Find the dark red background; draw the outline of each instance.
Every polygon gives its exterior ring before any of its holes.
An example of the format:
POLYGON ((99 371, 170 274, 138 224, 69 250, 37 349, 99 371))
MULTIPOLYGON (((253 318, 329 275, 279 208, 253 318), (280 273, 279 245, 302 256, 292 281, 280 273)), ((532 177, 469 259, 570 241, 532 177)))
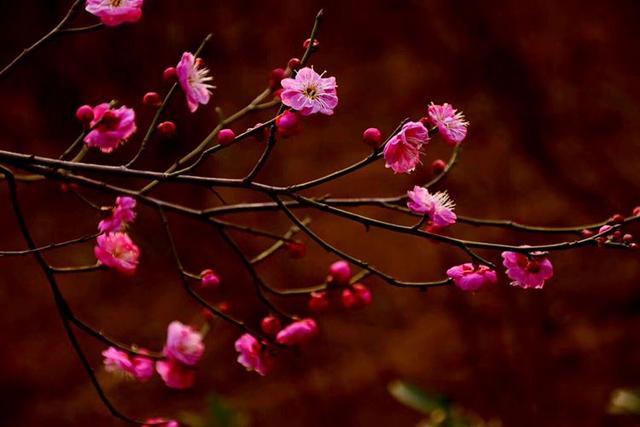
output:
MULTIPOLYGON (((200 141, 215 124, 214 104, 229 114, 244 105, 264 87, 269 70, 299 54, 318 8, 326 8, 320 50, 313 60, 316 69, 338 77, 340 104, 334 116, 307 119, 303 136, 280 142, 260 181, 280 184, 300 182, 346 165, 368 154, 358 137, 370 125, 389 133, 403 117, 421 117, 429 101, 450 102, 464 111, 471 124, 459 166, 440 187, 450 190, 461 214, 490 218, 513 218, 532 224, 563 225, 594 222, 639 205, 640 124, 638 66, 640 8, 635 1, 420 1, 336 2, 168 1, 147 1, 141 23, 56 40, 29 57, 0 83, 0 148, 56 157, 80 131, 72 115, 79 104, 117 100, 136 109, 141 130, 152 116, 139 100, 147 90, 167 90, 160 75, 166 66, 175 64, 184 50, 193 50, 208 31, 214 34, 203 55, 218 85, 211 105, 194 115, 188 114, 180 93, 167 112, 178 124, 178 137, 171 141, 154 141, 139 166, 160 170, 200 141)), ((253 426, 294 426, 415 425, 421 416, 395 402, 386 392, 387 382, 400 377, 447 396, 487 418, 500 418, 505 426, 633 426, 639 419, 605 415, 611 390, 640 384, 638 327, 640 322, 638 253, 584 249, 553 255, 557 276, 540 292, 510 288, 505 277, 495 289, 474 295, 447 288, 421 294, 369 280, 376 296, 373 306, 363 312, 331 314, 321 317, 322 337, 302 353, 286 356, 280 369, 265 378, 244 371, 234 360, 233 342, 239 331, 219 323, 207 338, 207 352, 194 390, 179 393, 166 389, 157 379, 148 385, 122 384, 100 371, 99 376, 115 403, 127 413, 140 416, 205 410, 205 396, 213 390, 250 415, 253 426)), ((0 355, 0 419, 2 425, 116 425, 98 400, 62 331, 45 280, 31 257, 0 259, 2 351, 0 355)), ((120 339, 159 349, 170 320, 197 321, 200 308, 183 294, 156 213, 143 207, 132 233, 144 253, 140 274, 129 280, 107 271, 64 277, 60 282, 78 315, 120 339)), ((313 227, 332 242, 407 280, 440 279, 448 266, 465 261, 464 254, 437 244, 355 226, 314 212, 297 211, 314 217, 313 227)), ((171 216, 180 250, 189 268, 195 271, 210 266, 221 271, 234 314, 254 321, 265 312, 257 304, 247 275, 211 229, 171 216)), ((20 186, 24 210, 39 244, 91 233, 99 217, 54 182, 20 186)), ((0 62, 5 63, 59 21, 69 2, 20 1, 0 3, 0 62)), ((429 178, 426 167, 410 176, 395 176, 378 163, 367 170, 308 194, 395 195, 429 178)), ((281 288, 319 284, 332 257, 312 245, 305 261, 291 261, 281 254, 260 270, 269 282, 281 288)), ((209 161, 198 173, 220 176, 242 176, 262 150, 260 143, 249 140, 209 161)), ((536 239, 504 231, 456 226, 455 236, 513 243, 556 241, 559 236, 536 239)), ((197 207, 217 203, 209 192, 167 185, 153 194, 197 207)), ((24 248, 3 187, 0 232, 3 249, 24 248)), ((93 263, 92 247, 90 243, 47 255, 55 265, 93 263)), ((283 232, 289 225, 281 214, 235 216, 235 220, 283 232)), ((143 131, 130 144, 112 157, 91 153, 86 161, 118 164, 133 154, 143 131)), ((270 243, 237 235, 248 254, 256 254, 270 243)), ((82 338, 93 364, 99 369, 101 344, 82 338)), ((427 149, 426 164, 447 153, 438 139, 427 149)), ((222 190, 231 201, 263 200, 255 195, 222 190)), ((238 131, 270 116, 263 112, 233 126, 238 131)), ((85 194, 107 205, 113 197, 88 190, 85 194)), ((390 213, 369 210, 382 219, 401 220, 390 213)), ((84 13, 76 21, 78 25, 95 22, 84 13)), ((116 180, 135 189, 140 182, 116 180)), ((497 261, 498 254, 482 253, 497 261)))

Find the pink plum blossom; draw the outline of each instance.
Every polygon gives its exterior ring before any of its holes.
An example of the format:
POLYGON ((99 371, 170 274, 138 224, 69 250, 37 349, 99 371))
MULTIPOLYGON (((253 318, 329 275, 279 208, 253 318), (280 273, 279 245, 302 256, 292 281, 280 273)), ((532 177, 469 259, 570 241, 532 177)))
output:
POLYGON ((177 77, 186 97, 188 107, 191 112, 195 112, 198 108, 199 104, 205 104, 209 103, 211 90, 215 87, 209 83, 213 78, 209 73, 209 69, 201 65, 200 61, 197 60, 191 52, 184 52, 176 68, 177 77))
POLYGON ((125 106, 115 109, 111 108, 110 104, 106 103, 102 103, 93 108, 94 117, 90 124, 92 130, 84 137, 84 142, 90 147, 97 147, 104 153, 110 153, 122 143, 126 141, 136 130, 135 118, 135 114, 134 110, 125 106))
MULTIPOLYGON (((140 356, 135 356, 131 358, 133 367, 133 372, 134 376, 138 381, 142 382, 146 382, 151 379, 154 373, 154 361, 148 357, 140 356)), ((140 350, 139 352, 144 354, 148 353, 144 350, 140 350)))
POLYGON ((172 321, 168 327, 166 344, 163 351, 168 358, 175 359, 186 365, 193 366, 200 360, 204 352, 204 344, 202 341, 202 336, 199 332, 195 331, 189 326, 185 325, 178 321, 172 321))
POLYGON ((177 421, 173 420, 169 420, 162 418, 150 418, 152 419, 147 419, 145 422, 150 424, 145 424, 141 427, 179 427, 179 425, 177 421))
POLYGON ((165 360, 160 360, 156 362, 156 370, 166 385, 170 388, 177 389, 186 389, 192 387, 195 381, 195 371, 193 367, 185 365, 176 359, 169 358, 165 360))
POLYGON ((94 248, 95 255, 100 263, 122 273, 129 274, 133 274, 137 268, 140 251, 138 247, 125 232, 113 232, 99 235, 97 238, 97 244, 94 248))
POLYGON ((307 116, 318 112, 327 115, 332 115, 334 110, 338 103, 337 88, 335 77, 323 77, 311 68, 306 67, 297 71, 295 78, 286 78, 281 81, 282 89, 281 98, 283 104, 296 110, 303 116, 307 116))
POLYGON ((115 206, 110 217, 99 222, 98 229, 103 233, 107 233, 121 231, 125 229, 127 225, 135 220, 136 215, 135 210, 136 204, 136 200, 130 197, 124 196, 116 198, 115 206))
POLYGON ((541 253, 532 253, 528 255, 522 253, 506 251, 502 253, 503 264, 506 268, 506 274, 512 280, 511 285, 521 287, 526 289, 530 288, 539 289, 543 288, 545 281, 553 277, 553 266, 550 260, 541 253))
POLYGON ((465 121, 463 113, 456 110, 450 104, 446 103, 442 105, 436 105, 431 103, 428 108, 428 117, 431 124, 437 127, 439 132, 445 141, 450 145, 456 145, 462 142, 466 136, 469 123, 465 121))
POLYGON ((104 358, 104 365, 107 372, 118 374, 127 378, 134 378, 142 382, 148 381, 153 376, 153 362, 150 358, 142 356, 136 356, 132 358, 125 352, 112 347, 110 347, 101 353, 104 358))
POLYGON ((244 334, 237 339, 235 343, 235 349, 239 354, 237 361, 249 371, 254 371, 263 376, 267 374, 272 369, 274 360, 268 349, 253 336, 249 334, 244 334))
POLYGON ((401 130, 388 141, 384 148, 385 167, 390 168, 396 173, 411 173, 420 162, 420 150, 422 146, 427 144, 429 140, 429 133, 422 123, 418 122, 408 122, 403 126, 401 130))
POLYGON ((316 321, 310 318, 307 318, 290 324, 281 330, 276 337, 276 341, 281 344, 288 345, 294 345, 305 344, 318 334, 318 327, 316 321))
POLYGON ((414 189, 407 192, 408 200, 407 205, 410 210, 415 213, 428 215, 431 222, 437 228, 444 228, 455 223, 457 218, 456 214, 453 211, 455 204, 450 198, 446 191, 438 192, 431 194, 426 188, 419 186, 414 186, 414 189))
POLYGON ((465 291, 475 291, 497 282, 497 276, 495 271, 483 265, 475 266, 471 263, 465 263, 449 268, 447 271, 447 276, 453 279, 455 286, 465 291))
POLYGON ((107 372, 117 374, 129 378, 133 378, 133 364, 126 352, 118 350, 113 347, 109 347, 108 349, 102 352, 104 367, 107 372))
POLYGON ((142 9, 143 0, 87 0, 85 8, 86 11, 100 18, 103 24, 107 26, 115 26, 127 22, 137 22, 142 16, 142 9))

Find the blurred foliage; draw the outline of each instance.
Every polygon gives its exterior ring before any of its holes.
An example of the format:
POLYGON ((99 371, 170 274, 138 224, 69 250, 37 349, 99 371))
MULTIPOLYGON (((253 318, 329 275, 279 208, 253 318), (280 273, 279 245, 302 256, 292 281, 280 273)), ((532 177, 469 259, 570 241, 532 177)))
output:
POLYGON ((632 389, 625 389, 621 388, 613 391, 611 397, 608 408, 608 413, 615 415, 629 415, 633 414, 640 415, 640 388, 632 389))
POLYGON ((207 409, 204 414, 193 412, 182 412, 179 417, 181 425, 185 424, 191 427, 246 427, 250 425, 250 417, 243 411, 229 403, 226 399, 214 393, 208 395, 207 400, 207 409))
POLYGON ((453 404, 451 400, 444 396, 430 393, 415 385, 399 380, 395 380, 388 385, 388 390, 391 395, 401 403, 424 414, 427 417, 419 422, 418 427, 499 427, 503 424, 498 420, 493 420, 485 421, 475 414, 453 404))

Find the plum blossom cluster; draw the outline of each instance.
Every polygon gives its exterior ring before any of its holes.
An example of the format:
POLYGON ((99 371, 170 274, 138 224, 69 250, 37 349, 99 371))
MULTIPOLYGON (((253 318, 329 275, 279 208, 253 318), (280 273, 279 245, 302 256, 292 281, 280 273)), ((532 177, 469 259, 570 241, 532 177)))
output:
POLYGON ((385 167, 392 169, 394 173, 412 173, 421 162, 420 157, 423 148, 429 143, 431 135, 438 132, 447 144, 454 146, 458 145, 465 139, 469 123, 465 121, 463 113, 458 111, 448 104, 438 105, 431 103, 427 110, 427 115, 419 121, 406 123, 399 132, 388 141, 384 148, 385 167), (427 129, 426 125, 434 126, 431 130, 427 129))
POLYGON ((139 248, 125 231, 128 225, 134 221, 136 217, 135 206, 136 208, 136 200, 126 196, 116 197, 115 205, 111 210, 111 215, 99 222, 98 228, 101 233, 96 240, 97 244, 94 248, 94 253, 99 263, 120 273, 127 275, 131 275, 135 273, 139 262, 140 250, 139 248))
POLYGON ((149 381, 156 371, 168 388, 185 389, 192 387, 195 381, 195 367, 203 355, 204 351, 203 335, 191 327, 175 320, 168 325, 166 342, 162 353, 164 357, 156 361, 144 355, 149 354, 147 350, 141 349, 137 351, 137 355, 133 356, 124 351, 111 347, 102 352, 104 359, 103 363, 106 371, 124 378, 145 382, 149 381))
MULTIPOLYGON (((320 45, 314 33, 322 15, 318 16, 311 37, 304 42, 305 55, 288 59, 286 67, 272 69, 265 82, 267 88, 246 107, 226 117, 218 108, 219 122, 198 147, 176 161, 162 173, 132 168, 151 140, 158 135, 166 139, 176 133, 178 127, 165 110, 175 91, 183 94, 189 113, 210 109, 214 79, 197 50, 183 52, 176 65, 167 67, 162 74, 166 84, 172 85, 164 97, 154 91, 147 91, 141 99, 142 106, 156 110, 132 160, 118 167, 82 163, 83 157, 91 147, 106 155, 118 150, 124 155, 137 135, 136 111, 115 101, 81 106, 75 112, 83 130, 76 143, 82 147, 71 161, 60 160, 76 148, 75 142, 58 160, 38 158, 0 151, 1 163, 52 176, 70 184, 76 193, 83 184, 118 196, 111 207, 96 208, 101 212, 95 246, 96 265, 78 267, 77 271, 108 269, 129 277, 138 273, 142 252, 130 235, 140 202, 159 211, 174 262, 188 295, 202 306, 206 322, 200 327, 175 321, 169 323, 163 348, 158 352, 114 342, 100 331, 83 324, 97 338, 112 344, 102 352, 104 370, 116 376, 147 383, 157 374, 166 386, 179 391, 193 387, 205 350, 205 340, 214 317, 241 329, 233 345, 240 366, 259 375, 275 374, 283 351, 308 347, 320 333, 320 315, 332 311, 340 314, 372 306, 374 295, 370 284, 364 280, 370 276, 398 287, 420 289, 450 285, 467 292, 493 289, 501 278, 516 288, 541 290, 555 276, 550 252, 592 245, 604 248, 637 249, 637 242, 626 226, 640 219, 640 206, 628 217, 617 214, 602 223, 586 227, 564 228, 577 237, 562 243, 533 246, 470 241, 458 237, 460 223, 494 226, 497 221, 474 219, 456 213, 457 206, 446 190, 433 190, 454 164, 469 125, 463 113, 448 103, 427 105, 424 118, 402 121, 394 131, 386 133, 375 127, 365 129, 361 137, 371 153, 359 162, 307 182, 280 187, 256 181, 274 146, 282 139, 293 140, 304 132, 302 121, 313 115, 334 116, 339 104, 336 78, 317 71, 307 62, 320 45), (460 264, 442 268, 442 280, 426 282, 405 282, 350 254, 320 237, 294 211, 299 207, 334 215, 367 228, 376 227, 450 245, 468 257, 460 264), (214 263, 196 274, 183 265, 165 210, 202 222, 216 230, 249 273, 264 310, 258 314, 259 324, 235 317, 234 306, 222 298, 230 281, 214 263), (414 182, 395 197, 334 198, 327 195, 309 197, 304 191, 362 169, 380 159, 379 170, 392 169, 386 179, 394 179, 396 174, 409 174, 417 170, 433 175, 430 182, 414 182), (307 257, 307 244, 294 234, 301 233, 338 259, 317 277, 320 284, 304 288, 273 289, 254 266, 283 248, 293 261, 307 257), (213 154, 242 141, 260 141, 265 148, 252 170, 243 178, 219 178, 195 175, 194 169, 213 154), (220 204, 206 209, 180 205, 170 198, 150 197, 147 192, 175 178, 214 193, 220 204), (284 236, 269 230, 219 220, 217 216, 274 209, 290 218, 292 227, 284 236), (251 259, 226 231, 231 230, 274 240, 273 245, 251 259), (358 214, 343 207, 375 205, 418 222, 411 226, 358 214), (220 185, 263 194, 270 202, 228 203, 215 189, 220 185), (111 177, 133 176, 151 180, 144 188, 137 189, 84 176, 83 171, 99 171, 111 177), (449 162, 435 158, 427 168, 422 163, 430 155, 428 146, 438 136, 453 150, 449 162), (276 113, 248 128, 239 126, 237 119, 259 112, 278 108, 276 113), (290 296, 302 297, 303 306, 290 314, 281 308, 276 298, 290 296), (494 258, 484 259, 475 250, 494 251, 494 258)), ((109 27, 141 20, 143 0, 86 0, 84 9, 109 27)), ((138 424, 178 427, 177 420, 152 418, 138 424)), ((54 276, 59 271, 40 258, 52 287, 58 291, 54 276)), ((559 229, 519 226, 528 231, 559 233, 559 229)), ((69 320, 75 320, 67 305, 58 311, 69 320)), ((464 210, 464 194, 453 192, 464 210)), ((0 164, 4 176, 11 178, 11 171, 0 164)), ((30 249, 38 258, 41 252, 31 245, 30 249)), ((93 207, 98 206, 82 196, 93 207)))
POLYGON ((189 388, 194 384, 195 378, 195 367, 203 356, 205 347, 203 341, 203 337, 201 333, 195 330, 190 326, 174 321, 168 327, 166 343, 163 352, 166 359, 157 361, 156 364, 156 370, 166 385, 171 388, 178 389, 184 389, 189 388))

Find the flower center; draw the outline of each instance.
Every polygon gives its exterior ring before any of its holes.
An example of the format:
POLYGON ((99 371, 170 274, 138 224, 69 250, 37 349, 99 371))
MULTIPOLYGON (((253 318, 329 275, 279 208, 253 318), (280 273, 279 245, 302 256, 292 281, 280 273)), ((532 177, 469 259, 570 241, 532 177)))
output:
POLYGON ((309 86, 304 89, 304 95, 313 100, 314 99, 317 97, 318 93, 317 87, 312 85, 313 86, 309 86))
POLYGON ((534 273, 534 274, 540 272, 541 268, 539 262, 535 261, 531 261, 526 265, 525 269, 527 272, 534 273))
POLYGON ((114 7, 119 7, 122 3, 123 0, 111 0, 111 6, 114 7))

